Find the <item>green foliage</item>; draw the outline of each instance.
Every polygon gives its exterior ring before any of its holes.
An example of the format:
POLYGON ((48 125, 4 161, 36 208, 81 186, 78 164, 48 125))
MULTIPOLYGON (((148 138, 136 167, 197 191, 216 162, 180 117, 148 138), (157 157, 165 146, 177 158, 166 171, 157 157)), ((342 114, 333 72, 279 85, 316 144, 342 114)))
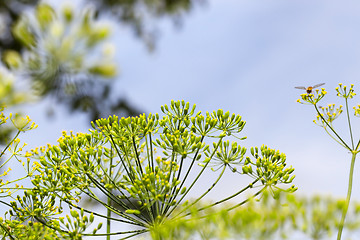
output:
MULTIPOLYGON (((108 228, 106 235, 120 235, 128 237, 150 232, 154 239, 160 239, 159 230, 166 222, 176 219, 187 218, 191 213, 192 207, 215 188, 227 169, 233 174, 239 174, 250 179, 249 184, 232 195, 198 209, 199 212, 221 205, 250 190, 253 196, 260 196, 265 190, 269 190, 274 194, 280 189, 289 192, 297 190, 293 185, 288 189, 285 185, 291 183, 294 177, 291 175, 294 169, 286 166, 285 155, 264 145, 259 148, 251 148, 251 156, 245 156, 247 150, 236 142, 226 140, 232 136, 242 139, 236 136, 243 130, 245 123, 240 116, 219 110, 203 115, 199 112, 195 114, 195 105, 192 107, 183 101, 172 101, 170 106, 165 105, 160 108, 165 115, 160 118, 158 114, 141 115, 137 117, 121 118, 114 116, 96 121, 89 133, 63 133, 57 144, 35 149, 28 153, 36 159, 37 173, 32 175, 33 190, 26 192, 25 196, 11 203, 13 209, 12 216, 16 216, 20 221, 36 220, 62 233, 72 237, 91 236, 104 236, 96 233, 100 226, 94 229, 92 233, 86 230, 96 216, 100 220, 108 220, 107 225, 112 221, 135 227, 133 231, 113 232, 108 228), (207 169, 218 174, 217 178, 195 201, 187 201, 186 197, 207 169), (102 206, 108 211, 106 216, 83 205, 81 199, 86 196, 102 206), (61 216, 64 204, 70 208, 71 214, 66 216, 67 223, 61 216), (255 193, 250 189, 258 189, 255 193), (216 140, 211 145, 211 140, 216 140)), ((247 203, 251 197, 227 207, 227 212, 247 203)))
MULTIPOLYGON (((317 88, 314 93, 311 92, 306 94, 301 94, 301 101, 299 98, 298 102, 304 104, 308 104, 313 105, 317 114, 316 119, 314 122, 325 130, 329 136, 348 151, 350 152, 352 156, 351 161, 348 187, 348 191, 345 203, 343 206, 343 212, 339 226, 339 229, 337 239, 340 240, 345 222, 345 220, 349 205, 351 196, 353 180, 353 176, 355 161, 357 155, 360 151, 360 139, 356 142, 354 139, 350 115, 349 105, 348 101, 352 99, 356 94, 354 91, 354 86, 355 85, 351 84, 350 88, 340 83, 338 87, 335 89, 338 97, 343 98, 345 105, 346 114, 347 122, 349 133, 349 139, 347 142, 341 135, 334 127, 333 123, 343 112, 343 106, 335 107, 335 104, 329 104, 325 107, 320 107, 318 104, 325 96, 327 93, 323 87, 320 92, 317 88)), ((354 112, 354 116, 359 116, 359 108, 353 106, 354 112)))
MULTIPOLYGON (((184 240, 191 239, 227 239, 256 240, 281 239, 291 239, 295 236, 299 239, 310 239, 314 240, 329 239, 337 229, 338 225, 338 219, 341 215, 345 201, 328 197, 315 196, 311 198, 301 197, 291 194, 279 194, 278 199, 271 198, 269 192, 264 192, 263 196, 259 199, 253 199, 245 206, 241 207, 229 212, 223 208, 214 208, 206 210, 206 216, 197 210, 207 203, 202 203, 192 209, 191 217, 178 219, 175 221, 168 221, 161 229, 161 234, 165 240, 180 239, 184 240)), ((349 210, 349 217, 345 227, 348 236, 355 236, 358 234, 360 227, 359 203, 353 203, 349 210)))
POLYGON ((12 239, 12 240, 16 239, 27 240, 38 240, 42 239, 47 240, 59 240, 72 239, 65 236, 62 236, 51 229, 47 228, 42 224, 38 222, 29 222, 26 224, 21 224, 21 222, 16 220, 1 220, 0 225, 1 226, 0 230, 0 234, 3 238, 8 237, 7 239, 12 239))

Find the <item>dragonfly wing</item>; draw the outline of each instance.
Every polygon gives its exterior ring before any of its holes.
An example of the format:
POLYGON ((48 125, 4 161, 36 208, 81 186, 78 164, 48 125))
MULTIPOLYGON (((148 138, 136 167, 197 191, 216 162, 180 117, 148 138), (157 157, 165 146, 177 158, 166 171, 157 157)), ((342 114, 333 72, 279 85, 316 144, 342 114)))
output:
POLYGON ((294 88, 299 89, 306 90, 306 88, 302 86, 298 86, 300 87, 296 87, 294 88))
POLYGON ((321 86, 325 84, 326 83, 319 83, 321 84, 317 84, 312 87, 315 88, 316 88, 321 86))

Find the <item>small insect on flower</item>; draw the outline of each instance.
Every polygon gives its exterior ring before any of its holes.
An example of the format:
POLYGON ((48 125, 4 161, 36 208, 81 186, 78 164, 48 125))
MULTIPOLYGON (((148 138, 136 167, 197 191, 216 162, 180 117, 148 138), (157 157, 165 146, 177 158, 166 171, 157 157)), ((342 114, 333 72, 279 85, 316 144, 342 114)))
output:
POLYGON ((296 87, 294 88, 299 89, 306 90, 307 95, 308 94, 311 94, 313 90, 314 89, 319 87, 325 84, 326 83, 319 83, 321 84, 317 84, 313 86, 310 86, 306 88, 302 86, 296 87))

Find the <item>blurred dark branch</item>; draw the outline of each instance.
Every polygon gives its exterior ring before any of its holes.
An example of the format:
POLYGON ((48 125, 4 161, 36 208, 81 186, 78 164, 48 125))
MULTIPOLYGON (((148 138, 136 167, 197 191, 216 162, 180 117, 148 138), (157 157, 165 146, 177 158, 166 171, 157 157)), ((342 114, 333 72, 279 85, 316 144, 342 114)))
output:
POLYGON ((3 33, 0 32, 0 51, 6 50, 8 49, 15 50, 20 52, 24 46, 18 41, 14 38, 11 32, 11 28, 15 22, 19 19, 20 15, 26 10, 35 7, 39 0, 2 0, 0 3, 0 16, 2 21, 4 21, 4 25, 8 27, 5 28, 3 33))

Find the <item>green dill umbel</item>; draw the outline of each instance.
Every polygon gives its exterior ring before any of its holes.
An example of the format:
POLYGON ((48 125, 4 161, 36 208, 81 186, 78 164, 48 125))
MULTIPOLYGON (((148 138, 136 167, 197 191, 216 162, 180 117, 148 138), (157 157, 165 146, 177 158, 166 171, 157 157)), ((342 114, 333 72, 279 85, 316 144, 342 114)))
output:
POLYGON ((188 218, 196 205, 201 200, 211 191, 216 191, 216 187, 225 174, 239 174, 248 179, 248 184, 240 189, 234 182, 234 194, 196 209, 206 217, 206 210, 227 203, 225 211, 229 211, 245 204, 253 197, 259 196, 268 189, 276 196, 279 189, 289 192, 297 190, 294 186, 287 187, 294 179, 292 166, 287 167, 285 154, 264 145, 260 147, 252 147, 249 155, 246 148, 236 142, 230 142, 234 137, 240 141, 246 138, 238 136, 246 125, 241 116, 220 110, 208 113, 195 112, 195 107, 183 101, 172 101, 169 106, 165 105, 161 107, 162 117, 157 114, 143 114, 137 117, 120 118, 116 116, 100 119, 93 123, 89 133, 63 133, 57 144, 33 150, 27 154, 32 156, 37 164, 37 171, 32 177, 33 188, 26 193, 24 197, 12 202, 13 214, 22 221, 28 220, 41 222, 46 226, 74 239, 79 239, 83 236, 106 236, 108 240, 113 234, 123 239, 149 232, 154 239, 162 239, 160 228, 169 221, 188 218), (190 200, 186 197, 208 170, 217 175, 216 180, 203 188, 196 199, 190 200), (107 226, 106 232, 100 233, 101 223, 91 231, 87 229, 95 218, 107 226), (82 200, 86 197, 97 203, 103 210, 87 207, 82 200), (115 231, 111 227, 113 223, 129 226, 133 230, 115 231), (241 194, 249 196, 240 202, 231 201, 241 194), (66 205, 70 210, 70 215, 63 216, 66 205))

